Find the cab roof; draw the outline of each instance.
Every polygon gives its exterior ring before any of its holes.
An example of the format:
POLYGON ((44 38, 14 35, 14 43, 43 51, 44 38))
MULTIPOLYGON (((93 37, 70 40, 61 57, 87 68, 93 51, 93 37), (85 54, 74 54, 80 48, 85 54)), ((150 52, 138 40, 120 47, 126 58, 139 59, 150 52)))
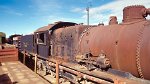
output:
POLYGON ((48 30, 52 30, 52 31, 59 28, 68 26, 72 26, 76 25, 76 23, 70 22, 64 22, 58 21, 60 22, 55 22, 54 24, 50 24, 47 26, 42 27, 36 30, 35 32, 43 32, 48 30))

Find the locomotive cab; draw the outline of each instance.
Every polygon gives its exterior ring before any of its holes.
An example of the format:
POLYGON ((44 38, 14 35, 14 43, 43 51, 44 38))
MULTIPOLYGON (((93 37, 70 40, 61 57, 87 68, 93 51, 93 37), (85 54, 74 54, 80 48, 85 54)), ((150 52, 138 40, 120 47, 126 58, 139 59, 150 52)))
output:
POLYGON ((54 40, 53 33, 54 31, 62 27, 68 26, 72 26, 76 24, 77 23, 68 22, 64 22, 58 21, 60 22, 55 22, 54 24, 50 24, 47 26, 42 27, 36 30, 34 34, 35 38, 35 42, 36 52, 39 56, 40 57, 46 59, 50 56, 52 56, 54 52, 54 48, 53 50, 54 46, 53 45, 55 44, 53 38, 54 40))

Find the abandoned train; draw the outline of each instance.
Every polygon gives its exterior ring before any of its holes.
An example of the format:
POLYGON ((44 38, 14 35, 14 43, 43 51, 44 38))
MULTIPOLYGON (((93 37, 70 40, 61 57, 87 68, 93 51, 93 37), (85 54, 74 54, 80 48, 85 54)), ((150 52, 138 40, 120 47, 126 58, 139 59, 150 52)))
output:
POLYGON ((90 70, 95 69, 101 69, 106 71, 110 68, 121 71, 128 72, 135 76, 140 78, 144 78, 150 80, 150 37, 150 20, 146 19, 147 15, 150 15, 150 9, 144 8, 146 7, 139 5, 135 5, 137 6, 129 6, 124 8, 123 11, 123 18, 122 23, 118 24, 117 19, 118 18, 114 16, 110 17, 109 25, 105 26, 103 25, 91 26, 69 22, 57 22, 40 28, 35 31, 34 34, 26 35, 22 36, 21 39, 21 50, 24 50, 29 53, 35 53, 39 56, 38 57, 43 59, 43 61, 52 58, 59 57, 65 59, 63 60, 68 60, 68 62, 77 63, 81 64, 85 66, 90 70))

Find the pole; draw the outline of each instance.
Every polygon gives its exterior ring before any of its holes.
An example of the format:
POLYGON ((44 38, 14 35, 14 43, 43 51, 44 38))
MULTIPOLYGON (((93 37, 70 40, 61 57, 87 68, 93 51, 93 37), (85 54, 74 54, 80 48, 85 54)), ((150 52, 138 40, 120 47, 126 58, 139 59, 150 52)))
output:
POLYGON ((90 3, 89 1, 86 9, 87 13, 87 25, 89 25, 89 13, 91 5, 91 1, 90 3))
POLYGON ((87 25, 89 25, 89 5, 86 9, 87 13, 87 25))
POLYGON ((23 64, 25 64, 26 52, 24 49, 23 56, 23 64))
POLYGON ((37 73, 37 54, 35 54, 35 61, 34 72, 37 73))
POLYGON ((57 59, 56 62, 56 84, 59 84, 59 64, 57 59))

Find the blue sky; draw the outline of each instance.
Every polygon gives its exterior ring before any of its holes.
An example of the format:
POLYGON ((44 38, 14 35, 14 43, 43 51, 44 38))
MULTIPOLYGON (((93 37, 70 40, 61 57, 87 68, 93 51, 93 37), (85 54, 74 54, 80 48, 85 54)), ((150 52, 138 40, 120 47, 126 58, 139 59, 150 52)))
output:
POLYGON ((0 0, 0 31, 6 33, 7 37, 10 35, 15 34, 29 34, 33 32, 40 27, 44 26, 57 21, 70 21, 78 23, 85 23, 86 25, 86 13, 85 9, 87 6, 88 2, 91 2, 90 17, 90 24, 97 24, 100 22, 107 24, 109 19, 109 16, 114 15, 118 18, 119 22, 121 22, 122 18, 122 10, 125 6, 138 4, 143 5, 148 8, 149 7, 150 9, 150 0, 0 0))

